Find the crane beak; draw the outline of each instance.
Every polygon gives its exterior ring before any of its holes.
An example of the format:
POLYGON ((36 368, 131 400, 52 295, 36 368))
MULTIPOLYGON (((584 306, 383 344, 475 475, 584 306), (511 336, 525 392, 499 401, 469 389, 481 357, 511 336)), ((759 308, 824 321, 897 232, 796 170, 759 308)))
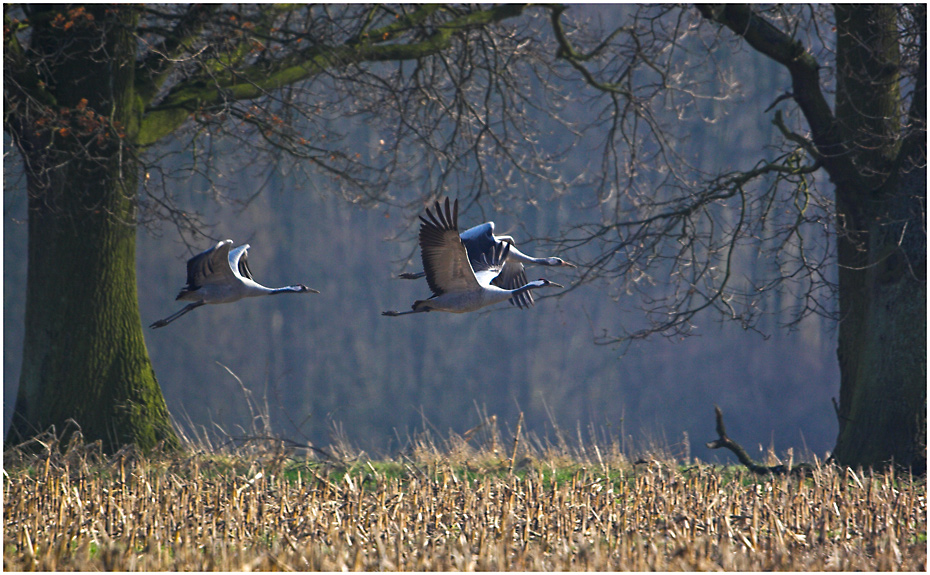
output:
POLYGON ((555 282, 553 282, 550 280, 549 284, 552 286, 565 289, 563 288, 565 287, 555 282))

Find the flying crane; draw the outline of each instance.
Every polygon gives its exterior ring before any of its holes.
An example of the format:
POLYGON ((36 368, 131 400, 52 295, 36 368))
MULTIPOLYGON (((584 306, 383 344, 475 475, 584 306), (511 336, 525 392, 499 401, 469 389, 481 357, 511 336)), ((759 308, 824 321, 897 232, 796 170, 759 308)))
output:
POLYGON ((287 293, 321 293, 302 284, 291 285, 278 288, 269 288, 254 281, 247 262, 247 251, 251 245, 244 244, 231 250, 233 240, 227 239, 219 242, 213 247, 189 259, 187 263, 187 283, 177 296, 176 300, 192 302, 174 314, 150 324, 149 328, 160 328, 196 308, 206 304, 217 304, 234 302, 244 298, 287 293))

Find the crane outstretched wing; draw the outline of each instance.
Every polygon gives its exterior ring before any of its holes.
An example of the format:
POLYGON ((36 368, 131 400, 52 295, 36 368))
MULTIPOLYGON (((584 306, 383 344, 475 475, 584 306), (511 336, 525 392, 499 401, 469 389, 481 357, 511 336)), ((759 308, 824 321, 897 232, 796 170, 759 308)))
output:
POLYGON ((182 290, 178 297, 187 292, 194 291, 209 283, 218 283, 222 277, 229 277, 233 275, 228 262, 228 258, 232 240, 227 239, 219 242, 213 247, 190 258, 187 263, 187 284, 182 290))
POLYGON ((228 266, 231 270, 235 268, 238 272, 238 276, 255 281, 254 280, 247 262, 247 251, 251 245, 248 244, 244 244, 232 250, 229 254, 229 262, 228 266))
POLYGON ((478 260, 482 254, 491 254, 491 251, 500 243, 493 235, 495 225, 492 220, 468 229, 460 234, 460 238, 465 245, 470 259, 473 262, 478 260))
POLYGON ((451 211, 448 197, 445 199, 444 211, 439 203, 435 204, 436 215, 426 208, 426 217, 420 216, 421 222, 419 240, 422 261, 428 284, 434 295, 440 295, 447 292, 475 290, 479 287, 466 250, 459 236, 457 225, 458 201, 456 200, 451 211))
MULTIPOLYGON (((525 273, 525 267, 521 262, 507 261, 500 272, 493 281, 492 284, 503 289, 512 290, 522 287, 528 283, 525 273)), ((527 290, 509 299, 510 303, 520 308, 527 308, 534 305, 534 299, 532 295, 532 290, 527 290)), ((510 243, 504 244, 510 247, 510 243)))
MULTIPOLYGON (((509 236, 494 236, 495 225, 492 220, 463 231, 460 236, 467 249, 470 260, 473 266, 485 255, 493 257, 493 250, 503 245, 513 245, 513 238, 509 236)), ((522 287, 528 283, 525 273, 523 262, 515 261, 510 261, 503 264, 498 275, 490 283, 503 289, 512 290, 522 287)), ((525 291, 509 299, 510 303, 520 308, 527 308, 535 304, 531 291, 525 291)), ((476 276, 478 272, 476 267, 476 276)))
POLYGON ((496 281, 505 265, 510 249, 510 244, 506 243, 500 243, 491 250, 490 254, 481 254, 479 260, 472 263, 477 280, 482 287, 487 287, 493 284, 502 287, 496 281))

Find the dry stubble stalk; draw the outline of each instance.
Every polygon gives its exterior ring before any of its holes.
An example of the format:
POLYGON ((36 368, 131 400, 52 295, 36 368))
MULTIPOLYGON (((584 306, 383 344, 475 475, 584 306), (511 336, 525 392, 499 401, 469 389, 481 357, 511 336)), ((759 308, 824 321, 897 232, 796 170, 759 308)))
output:
POLYGON ((99 465, 38 464, 7 469, 4 482, 4 570, 76 570, 377 570, 708 570, 926 570, 926 488, 923 480, 822 467, 803 480, 791 477, 759 478, 700 465, 681 470, 671 462, 632 466, 624 461, 610 461, 611 477, 604 476, 605 465, 568 464, 575 471, 556 480, 551 470, 567 468, 565 462, 536 461, 521 473, 511 474, 512 460, 470 475, 465 467, 438 460, 415 463, 422 471, 392 478, 370 466, 343 476, 324 470, 286 474, 285 466, 219 466, 207 456, 184 461, 127 459, 99 465))

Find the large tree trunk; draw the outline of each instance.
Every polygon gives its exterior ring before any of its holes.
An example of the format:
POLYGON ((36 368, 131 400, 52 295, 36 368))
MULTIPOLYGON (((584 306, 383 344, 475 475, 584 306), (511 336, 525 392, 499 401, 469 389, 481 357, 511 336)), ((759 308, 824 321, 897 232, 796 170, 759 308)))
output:
POLYGON ((132 442, 145 450, 163 441, 174 447, 178 442, 147 353, 138 306, 135 270, 135 208, 139 167, 125 142, 132 140, 134 98, 132 89, 135 52, 131 10, 108 10, 100 6, 92 12, 94 18, 74 18, 68 35, 62 34, 62 23, 37 25, 35 45, 47 52, 57 112, 45 112, 45 122, 65 122, 54 130, 36 130, 43 118, 27 115, 19 119, 17 142, 26 164, 29 199, 28 264, 23 363, 18 394, 7 444, 14 444, 54 426, 61 432, 74 420, 87 440, 101 440, 108 451, 132 442))
MULTIPOLYGON (((854 178, 832 174, 837 190, 840 314, 838 355, 840 367, 839 433, 833 457, 842 465, 883 466, 891 462, 923 472, 926 468, 926 180, 925 151, 902 150, 896 8, 886 5, 849 5, 837 7, 837 124, 858 172, 854 178)), ((926 91, 925 57, 923 74, 918 76, 917 91, 926 91)), ((908 120, 926 135, 924 121, 913 116, 908 120)))
POLYGON ((131 166, 124 166, 123 182, 116 173, 101 174, 101 169, 82 167, 83 162, 72 162, 68 169, 52 172, 49 183, 37 187, 30 176, 29 251, 23 364, 9 441, 14 443, 55 425, 58 430, 64 430, 69 419, 75 420, 87 440, 102 440, 107 451, 132 442, 146 450, 161 441, 177 442, 158 383, 147 354, 138 307, 135 271, 135 230, 133 224, 131 166))
POLYGON ((874 218, 861 252, 848 240, 840 240, 840 319, 838 354, 840 365, 839 433, 833 455, 843 465, 880 467, 892 462, 922 473, 926 470, 926 327, 926 246, 923 213, 926 196, 926 168, 909 173, 901 182, 893 198, 875 204, 874 218))

